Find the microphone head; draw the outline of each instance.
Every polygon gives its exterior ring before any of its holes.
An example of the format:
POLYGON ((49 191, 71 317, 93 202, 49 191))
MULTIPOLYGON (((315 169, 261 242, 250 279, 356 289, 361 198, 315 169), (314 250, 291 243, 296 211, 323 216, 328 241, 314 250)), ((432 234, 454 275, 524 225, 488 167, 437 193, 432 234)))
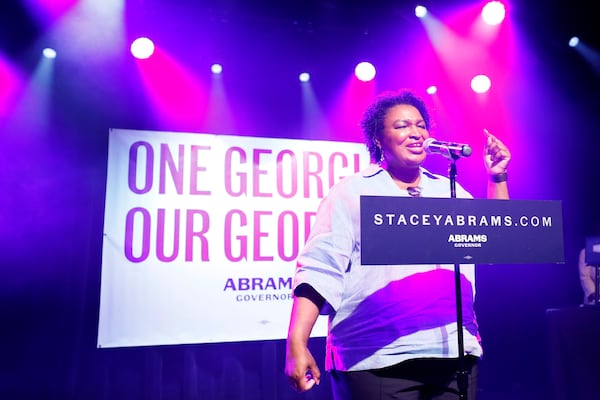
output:
POLYGON ((472 153, 472 149, 470 145, 466 144, 462 146, 462 155, 465 157, 467 157, 471 155, 472 153))
POLYGON ((449 159, 456 159, 460 157, 469 157, 472 153, 472 149, 470 145, 466 144, 461 144, 453 142, 439 141, 434 138, 430 137, 423 141, 423 147, 426 153, 431 154, 439 154, 449 159))
POLYGON ((430 154, 432 153, 430 147, 432 143, 436 141, 436 139, 430 137, 426 139, 425 139, 423 143, 423 147, 425 151, 425 152, 430 154))

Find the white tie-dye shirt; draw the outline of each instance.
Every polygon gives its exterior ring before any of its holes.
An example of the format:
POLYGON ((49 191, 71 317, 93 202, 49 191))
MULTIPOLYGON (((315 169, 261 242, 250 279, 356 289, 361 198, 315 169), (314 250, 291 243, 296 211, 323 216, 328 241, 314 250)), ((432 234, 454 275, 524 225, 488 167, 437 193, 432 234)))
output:
MULTIPOLYGON (((409 196, 408 192, 399 188, 388 173, 377 165, 370 165, 365 171, 346 178, 331 188, 330 193, 321 203, 309 238, 299 257, 294 282, 294 288, 303 283, 309 284, 327 301, 322 311, 330 315, 327 341, 326 368, 346 371, 376 369, 393 365, 411 358, 458 357, 456 298, 454 265, 404 265, 370 266, 361 265, 360 195, 391 196, 409 196)), ((466 354, 481 356, 482 352, 473 306, 475 293, 474 280, 474 264, 460 266, 463 313, 463 343, 466 354)), ((450 198, 449 178, 433 174, 422 168, 420 181, 421 197, 450 198)), ((472 196, 456 183, 456 198, 472 198, 472 196)))

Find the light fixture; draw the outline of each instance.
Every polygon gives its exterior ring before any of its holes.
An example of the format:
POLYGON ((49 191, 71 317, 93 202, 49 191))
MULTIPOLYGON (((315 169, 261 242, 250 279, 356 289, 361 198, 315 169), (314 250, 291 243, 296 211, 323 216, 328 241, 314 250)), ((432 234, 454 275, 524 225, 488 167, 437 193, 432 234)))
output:
POLYGON ((489 1, 483 8, 481 14, 483 20, 486 24, 494 26, 500 24, 504 19, 506 15, 506 9, 503 3, 499 1, 489 1))
POLYGON ((43 49, 42 53, 45 58, 52 59, 56 58, 57 54, 57 52, 53 49, 48 47, 43 49))
POLYGON ((139 59, 146 59, 152 56, 155 47, 153 41, 146 37, 141 37, 134 40, 131 45, 130 49, 133 56, 139 59))
POLYGON ((360 62, 355 68, 355 76, 360 80, 364 82, 370 81, 375 78, 376 72, 375 67, 371 63, 367 62, 360 62))
POLYGON ((418 18, 422 18, 426 16, 428 12, 427 8, 424 6, 419 5, 415 7, 415 14, 418 18))
POLYGON ((471 83, 471 87, 474 92, 479 93, 486 93, 491 87, 491 80, 487 75, 481 74, 472 78, 471 83))
POLYGON ((576 47, 579 43, 580 40, 579 39, 577 36, 573 36, 569 41, 568 43, 570 47, 576 47))
POLYGON ((310 81, 310 74, 306 72, 302 72, 304 73, 299 74, 299 81, 305 83, 310 81))

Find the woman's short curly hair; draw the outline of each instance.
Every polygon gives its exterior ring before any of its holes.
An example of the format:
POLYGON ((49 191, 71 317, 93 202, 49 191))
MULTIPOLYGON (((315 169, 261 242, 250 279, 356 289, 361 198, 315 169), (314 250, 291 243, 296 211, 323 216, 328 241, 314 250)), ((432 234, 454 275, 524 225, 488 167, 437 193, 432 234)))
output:
POLYGON ((364 113, 361 123, 361 127, 365 136, 366 144, 372 160, 379 160, 381 157, 381 149, 377 145, 375 139, 380 138, 383 131, 385 117, 389 109, 397 105, 404 104, 414 106, 420 113, 428 130, 430 129, 430 116, 424 101, 409 90, 402 90, 397 92, 387 92, 380 94, 364 113))

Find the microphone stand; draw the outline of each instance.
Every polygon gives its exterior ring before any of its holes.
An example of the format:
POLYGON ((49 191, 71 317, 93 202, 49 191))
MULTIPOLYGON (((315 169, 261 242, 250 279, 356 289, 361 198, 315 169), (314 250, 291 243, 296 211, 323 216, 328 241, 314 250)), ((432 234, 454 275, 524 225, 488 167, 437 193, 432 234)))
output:
MULTIPOLYGON (((457 382, 459 399, 463 400, 467 400, 468 378, 469 373, 466 366, 464 351, 463 321, 461 282, 460 263, 455 263, 454 268, 454 272, 456 291, 457 334, 458 344, 458 359, 457 382)), ((451 198, 456 198, 456 177, 457 173, 456 164, 457 156, 450 154, 449 174, 451 198)))

